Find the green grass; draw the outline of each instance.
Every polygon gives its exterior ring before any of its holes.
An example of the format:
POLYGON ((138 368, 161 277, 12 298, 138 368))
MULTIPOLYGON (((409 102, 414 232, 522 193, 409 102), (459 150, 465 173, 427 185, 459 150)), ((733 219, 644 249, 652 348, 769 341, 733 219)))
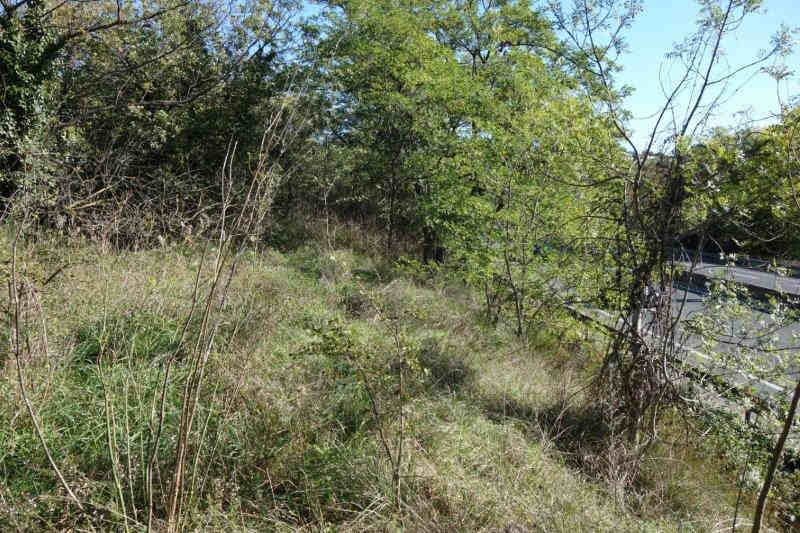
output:
MULTIPOLYGON (((326 249, 312 242, 284 252, 269 249, 245 253, 223 306, 215 311, 218 333, 198 400, 198 420, 192 432, 185 529, 212 531, 713 531, 731 517, 735 494, 729 473, 713 466, 714 452, 679 438, 653 455, 634 484, 622 479, 626 470, 598 444, 604 437, 585 384, 599 361, 596 349, 582 339, 580 327, 554 312, 538 326, 536 336, 524 342, 513 337, 511 324, 489 325, 481 317, 480 298, 461 284, 414 274, 353 249, 326 249), (400 491, 394 490, 392 461, 399 456, 400 491)), ((22 400, 11 354, 0 375, 0 530, 64 530, 93 527, 103 530, 146 530, 148 504, 145 474, 160 408, 160 389, 169 362, 162 435, 155 449, 154 514, 156 527, 164 520, 183 385, 190 370, 186 355, 199 329, 197 314, 188 323, 186 344, 177 345, 189 312, 201 248, 187 247, 116 253, 90 243, 53 243, 42 240, 21 246, 19 271, 35 284, 64 262, 72 265, 39 292, 42 316, 31 305, 27 330, 31 343, 23 361, 28 390, 53 456, 71 487, 90 512, 83 516, 71 505, 48 463, 22 400)), ((200 294, 209 288, 210 277, 200 276, 200 294)), ((7 239, 0 252, 11 253, 7 239)))

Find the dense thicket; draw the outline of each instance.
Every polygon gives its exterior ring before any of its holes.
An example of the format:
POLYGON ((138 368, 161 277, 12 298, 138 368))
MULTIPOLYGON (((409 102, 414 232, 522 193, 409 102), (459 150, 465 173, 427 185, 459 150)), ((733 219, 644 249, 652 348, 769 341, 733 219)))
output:
POLYGON ((799 223, 800 219, 800 205, 798 201, 798 150, 800 146, 800 107, 786 112, 778 123, 760 129, 746 128, 739 131, 718 130, 708 140, 693 148, 693 162, 689 170, 693 187, 698 191, 697 199, 690 208, 690 217, 696 225, 688 236, 688 244, 695 244, 699 235, 704 235, 710 249, 733 253, 738 252, 766 258, 795 259, 800 255, 799 223))
MULTIPOLYGON (((597 187, 576 188, 619 178, 628 156, 618 146, 619 132, 611 125, 620 115, 597 104, 626 94, 600 82, 599 71, 610 77, 616 67, 608 53, 598 58, 556 36, 558 19, 521 1, 337 1, 317 4, 316 19, 301 21, 300 2, 255 0, 245 2, 156 0, 136 3, 27 1, 4 4, 0 18, 3 30, 0 54, 3 81, 0 144, 3 205, 16 205, 49 225, 95 231, 115 220, 117 233, 142 239, 196 230, 202 218, 194 216, 221 202, 217 176, 232 144, 236 142, 240 172, 261 146, 263 130, 278 115, 290 130, 268 155, 285 169, 299 169, 280 195, 279 211, 287 215, 302 207, 327 207, 340 215, 376 221, 386 228, 388 250, 399 237, 420 244, 426 259, 441 258, 447 248, 453 257, 489 265, 493 261, 484 242, 502 240, 566 246, 593 234, 577 210, 597 196, 597 187), (281 114, 289 102, 294 111, 281 114)), ((686 192, 693 202, 679 241, 697 246, 700 232, 726 250, 787 257, 798 249, 793 191, 797 112, 785 114, 781 124, 757 130, 718 134, 693 147, 686 192)))
MULTIPOLYGON (((46 224, 145 241, 184 230, 200 211, 213 210, 220 201, 218 174, 226 154, 235 141, 241 161, 258 151, 266 125, 297 88, 290 56, 297 43, 292 19, 299 6, 294 2, 159 1, 130 3, 103 2, 47 2, 33 0, 6 5, 0 17, 4 30, 2 46, 3 110, 0 148, 3 153, 3 198, 46 224)), ((273 146, 278 161, 290 152, 286 146, 273 146)), ((304 139, 304 135, 285 135, 285 139, 304 139)))

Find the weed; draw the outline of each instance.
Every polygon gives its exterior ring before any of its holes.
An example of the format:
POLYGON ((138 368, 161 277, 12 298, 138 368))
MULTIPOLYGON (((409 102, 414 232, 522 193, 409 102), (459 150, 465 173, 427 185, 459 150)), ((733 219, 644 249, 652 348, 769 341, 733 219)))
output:
POLYGON ((454 391, 470 383, 474 377, 475 371, 458 356, 443 352, 437 339, 429 338, 424 341, 418 355, 419 363, 422 367, 434 386, 449 391, 454 391))
POLYGON ((365 314, 372 306, 370 298, 366 291, 357 284, 353 283, 346 283, 338 286, 338 291, 340 299, 340 304, 345 310, 349 316, 358 318, 365 314))

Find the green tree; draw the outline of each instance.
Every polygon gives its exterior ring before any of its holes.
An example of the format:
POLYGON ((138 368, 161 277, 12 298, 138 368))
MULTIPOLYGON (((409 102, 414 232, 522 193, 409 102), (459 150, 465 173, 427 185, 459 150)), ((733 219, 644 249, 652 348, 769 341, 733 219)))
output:
POLYGON ((564 185, 599 178, 609 160, 622 156, 608 123, 576 89, 582 84, 565 65, 562 49, 543 14, 523 2, 463 2, 459 1, 365 2, 354 0, 336 3, 327 13, 322 50, 333 124, 328 132, 331 141, 345 148, 338 155, 350 154, 353 174, 344 187, 349 198, 358 197, 386 223, 389 248, 398 230, 422 242, 424 260, 434 257, 442 247, 447 249, 453 265, 459 265, 468 280, 487 291, 487 312, 495 320, 509 303, 517 333, 523 335, 531 302, 545 299, 544 275, 535 276, 534 268, 545 256, 534 253, 546 245, 563 248, 583 231, 586 219, 576 215, 587 191, 564 185))
POLYGON ((149 10, 141 3, 138 10, 112 2, 53 2, 46 0, 22 0, 11 2, 3 0, 0 7, 0 79, 2 83, 2 114, 0 118, 0 169, 2 181, 0 185, 0 197, 5 203, 32 172, 30 168, 38 162, 27 160, 26 154, 46 151, 39 138, 44 124, 51 120, 58 90, 58 74, 69 48, 86 42, 93 36, 114 28, 132 25, 157 18, 183 4, 178 3, 166 4, 155 10, 149 10))
MULTIPOLYGON (((233 142, 242 161, 255 158, 265 129, 283 132, 284 142, 272 146, 270 156, 276 165, 292 166, 290 161, 311 130, 303 114, 303 86, 296 76, 296 19, 300 4, 294 0, 230 2, 226 0, 187 2, 150 0, 146 2, 30 3, 16 10, 6 9, 3 21, 15 27, 34 19, 46 32, 46 38, 20 34, 15 50, 29 50, 27 62, 43 64, 41 76, 33 77, 34 66, 20 66, 19 91, 3 91, 7 98, 19 93, 21 105, 7 107, 3 121, 2 140, 5 155, 6 197, 15 192, 25 176, 35 176, 40 183, 24 191, 36 190, 38 201, 25 201, 25 210, 49 225, 71 224, 91 232, 112 230, 130 240, 151 240, 158 235, 197 230, 203 219, 194 215, 215 209, 221 198, 216 176, 233 142), (293 113, 277 112, 291 100, 293 113), (39 7, 44 14, 36 19, 34 15, 39 7), (280 116, 280 125, 267 121, 280 116), (33 164, 42 169, 32 173, 33 164)), ((3 55, 7 62, 22 63, 21 51, 3 55)), ((237 178, 234 188, 245 186, 237 178)))
POLYGON ((462 169, 484 195, 484 209, 471 209, 448 233, 454 253, 465 255, 465 264, 470 278, 485 289, 488 314, 497 320, 505 302, 510 303, 516 334, 524 335, 529 318, 553 299, 553 293, 565 294, 574 285, 579 272, 565 264, 571 257, 561 252, 593 232, 587 218, 579 216, 587 202, 587 190, 573 186, 589 179, 603 179, 606 166, 623 155, 606 120, 595 111, 589 98, 577 91, 582 81, 574 76, 568 49, 560 45, 544 13, 523 2, 442 2, 437 13, 437 39, 451 48, 463 71, 482 92, 465 128, 470 150, 463 153, 462 169), (559 285, 548 284, 558 270, 559 285))
POLYGON ((749 254, 767 258, 790 259, 800 254, 798 235, 800 215, 796 201, 797 158, 793 155, 798 149, 798 112, 795 108, 783 114, 779 123, 758 129, 746 128, 735 132, 717 131, 707 140, 692 149, 691 185, 695 198, 691 200, 690 212, 695 222, 723 252, 749 254))
POLYGON ((43 0, 29 2, 26 6, 3 3, 3 10, 0 16, 0 28, 2 32, 0 39, 0 78, 2 85, 0 92, 0 198, 7 199, 14 193, 23 173, 24 159, 19 155, 46 118, 46 112, 52 101, 52 78, 54 70, 55 53, 51 50, 57 38, 45 23, 47 7, 43 0))
POLYGON ((388 233, 387 248, 391 249, 399 228, 406 228, 409 235, 419 234, 426 223, 421 208, 423 199, 432 193, 433 175, 441 172, 458 151, 454 147, 462 142, 458 133, 465 106, 469 106, 470 90, 464 85, 468 80, 459 76, 459 68, 446 48, 437 44, 428 33, 432 20, 423 8, 424 2, 405 3, 348 1, 329 11, 327 37, 320 48, 333 118, 329 135, 357 154, 354 170, 356 181, 352 186, 366 195, 367 205, 360 207, 374 213, 383 220, 388 233))

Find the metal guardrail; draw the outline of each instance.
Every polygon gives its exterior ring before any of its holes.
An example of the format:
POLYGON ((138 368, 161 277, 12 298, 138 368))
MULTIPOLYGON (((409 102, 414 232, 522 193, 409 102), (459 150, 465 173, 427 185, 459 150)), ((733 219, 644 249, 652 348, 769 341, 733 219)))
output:
POLYGON ((739 284, 748 288, 752 297, 758 300, 768 300, 775 297, 794 308, 800 307, 800 278, 786 277, 775 273, 751 270, 740 267, 719 266, 715 265, 710 267, 706 264, 703 265, 679 262, 685 268, 676 279, 695 287, 699 290, 708 290, 705 286, 708 281, 725 279, 739 284))
POLYGON ((695 259, 702 263, 713 264, 723 266, 731 264, 735 266, 753 269, 765 272, 775 272, 777 266, 787 277, 800 277, 800 266, 790 264, 784 261, 772 261, 760 258, 752 257, 746 254, 733 254, 733 257, 720 252, 712 252, 701 250, 674 249, 671 250, 673 259, 683 262, 692 263, 695 259))
MULTIPOLYGON (((793 392, 791 388, 786 388, 751 375, 744 375, 723 370, 712 358, 695 349, 682 346, 676 346, 682 354, 681 361, 703 376, 712 376, 723 381, 731 390, 735 390, 739 395, 752 398, 766 408, 774 411, 776 405, 774 400, 782 396, 788 399, 789 395, 793 392)), ((593 321, 610 330, 617 332, 621 318, 614 321, 610 313, 597 309, 580 308, 566 303, 569 310, 581 318, 593 321)), ((795 428, 784 452, 784 457, 794 457, 794 461, 800 459, 800 442, 795 428)), ((691 379, 698 377, 692 372, 682 372, 691 379)), ((745 414, 746 419, 753 410, 748 410, 745 414)), ((795 427, 800 424, 796 420, 795 427)))
MULTIPOLYGON (((681 361, 703 374, 723 380, 729 387, 747 395, 753 395, 764 401, 769 402, 778 397, 787 396, 790 391, 784 387, 749 374, 742 374, 730 371, 715 362, 713 358, 693 348, 675 344, 675 348, 681 355, 681 361)), ((606 329, 619 332, 621 317, 615 321, 610 313, 599 309, 582 308, 566 303, 566 308, 583 319, 587 319, 597 323, 606 329)), ((649 336, 657 337, 650 332, 649 336)))

